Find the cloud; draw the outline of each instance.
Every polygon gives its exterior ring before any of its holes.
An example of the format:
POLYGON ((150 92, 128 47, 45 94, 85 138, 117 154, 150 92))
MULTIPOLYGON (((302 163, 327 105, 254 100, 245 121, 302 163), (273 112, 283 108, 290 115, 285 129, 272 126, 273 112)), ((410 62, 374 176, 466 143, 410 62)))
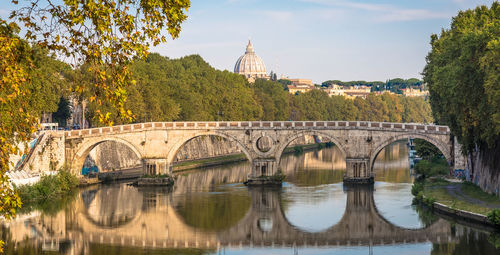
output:
POLYGON ((334 7, 338 7, 347 9, 367 11, 371 13, 374 21, 383 22, 408 21, 417 20, 442 19, 448 19, 455 13, 439 12, 423 9, 416 9, 400 8, 396 6, 387 4, 360 3, 347 0, 301 0, 299 1, 334 7))
POLYGON ((423 9, 397 9, 385 14, 380 17, 380 21, 384 22, 403 21, 421 20, 438 19, 449 19, 454 13, 435 12, 423 9))

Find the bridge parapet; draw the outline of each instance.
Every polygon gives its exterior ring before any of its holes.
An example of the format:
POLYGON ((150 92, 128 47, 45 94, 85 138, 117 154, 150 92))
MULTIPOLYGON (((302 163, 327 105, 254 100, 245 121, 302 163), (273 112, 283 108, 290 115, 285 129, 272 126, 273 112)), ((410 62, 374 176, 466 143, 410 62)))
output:
POLYGON ((315 129, 319 130, 342 129, 377 130, 404 131, 413 131, 425 133, 450 134, 450 130, 448 126, 431 125, 412 123, 371 122, 363 121, 240 121, 218 122, 208 121, 210 122, 153 122, 133 124, 121 125, 110 127, 104 127, 69 131, 65 131, 65 136, 69 138, 87 136, 93 136, 113 133, 134 132, 138 132, 146 130, 194 130, 217 129, 227 130, 250 129, 287 129, 302 130, 315 129))

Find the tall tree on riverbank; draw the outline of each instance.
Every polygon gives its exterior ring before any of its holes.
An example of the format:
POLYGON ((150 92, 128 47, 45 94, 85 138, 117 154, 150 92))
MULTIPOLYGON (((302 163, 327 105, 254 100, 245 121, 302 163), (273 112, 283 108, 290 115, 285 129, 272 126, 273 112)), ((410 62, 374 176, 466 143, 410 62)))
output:
POLYGON ((443 30, 440 35, 431 35, 431 42, 432 49, 427 58, 427 64, 424 70, 424 80, 429 86, 431 106, 436 123, 448 125, 468 153, 478 146, 481 149, 493 148, 500 138, 500 3, 494 2, 491 7, 481 6, 473 10, 461 11, 453 20, 450 29, 443 30))

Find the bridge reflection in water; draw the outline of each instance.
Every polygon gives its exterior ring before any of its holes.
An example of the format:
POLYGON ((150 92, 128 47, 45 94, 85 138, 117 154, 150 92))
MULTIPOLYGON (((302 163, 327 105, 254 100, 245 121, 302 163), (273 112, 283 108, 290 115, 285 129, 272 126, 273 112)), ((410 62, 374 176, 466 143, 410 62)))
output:
MULTIPOLYGON (((336 209, 344 211, 339 221, 317 232, 306 231, 294 225, 292 221, 288 220, 286 212, 287 202, 283 200, 284 189, 248 188, 240 184, 247 177, 249 164, 244 163, 202 171, 184 172, 178 176, 176 184, 172 190, 164 189, 138 188, 122 184, 95 186, 81 191, 76 198, 67 208, 52 215, 41 215, 37 213, 22 216, 17 220, 4 225, 10 230, 10 242, 21 242, 27 239, 32 246, 59 247, 60 252, 71 254, 88 254, 91 246, 96 244, 126 247, 151 248, 195 248, 213 250, 229 247, 305 247, 316 246, 320 247, 343 246, 376 246, 397 244, 431 242, 436 243, 455 242, 450 224, 446 221, 441 219, 417 229, 410 229, 397 226, 385 219, 375 204, 373 187, 358 187, 344 185, 345 207, 336 209), (210 196, 210 198, 197 198, 200 196, 210 196)), ((342 174, 329 174, 337 172, 342 173, 344 169, 338 169, 339 161, 330 147, 330 153, 325 150, 282 158, 283 169, 289 177, 289 181, 299 186, 316 186, 322 184, 300 176, 307 171, 312 173, 316 171, 302 168, 314 169, 331 175, 326 184, 342 182, 342 174)), ((392 164, 390 159, 385 163, 392 164)))
MULTIPOLYGON (((71 210, 63 211, 52 217, 42 217, 33 221, 27 220, 26 231, 20 235, 13 233, 14 236, 28 235, 32 241, 57 242, 69 241, 73 245, 71 251, 84 251, 89 243, 97 243, 126 246, 170 247, 175 248, 182 247, 214 249, 226 246, 282 246, 287 247, 296 246, 381 245, 401 243, 439 242, 451 236, 450 225, 447 221, 440 219, 428 226, 421 229, 407 229, 395 226, 386 220, 379 214, 374 201, 372 188, 346 187, 347 201, 344 214, 339 222, 324 231, 312 233, 300 230, 288 222, 281 207, 279 189, 251 188, 247 190, 251 203, 248 210, 240 220, 220 231, 205 231, 186 224, 183 218, 175 209, 176 202, 172 193, 167 193, 163 190, 153 189, 137 189, 124 184, 90 189, 83 191, 73 205, 71 210), (143 197, 132 204, 130 198, 143 197)), ((13 232, 21 230, 18 226, 11 226, 13 232)))

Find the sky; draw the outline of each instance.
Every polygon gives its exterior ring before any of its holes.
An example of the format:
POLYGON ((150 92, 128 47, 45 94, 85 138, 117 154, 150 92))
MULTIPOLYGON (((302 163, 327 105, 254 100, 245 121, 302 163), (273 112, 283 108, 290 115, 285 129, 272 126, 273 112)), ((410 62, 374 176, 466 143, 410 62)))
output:
MULTIPOLYGON (((316 83, 334 79, 347 81, 352 80, 384 81, 393 78, 421 78, 421 73, 425 65, 425 57, 430 50, 429 42, 431 34, 438 33, 444 28, 449 28, 451 20, 460 10, 470 9, 482 4, 489 5, 495 0, 320 0, 192 0, 187 19, 183 24, 179 38, 152 48, 152 52, 157 52, 164 56, 176 58, 197 53, 216 69, 233 71, 235 62, 244 52, 250 38, 256 52, 264 61, 268 72, 273 71, 286 77, 311 79, 316 83)), ((9 0, 0 0, 0 17, 5 18, 13 7, 9 0)))

